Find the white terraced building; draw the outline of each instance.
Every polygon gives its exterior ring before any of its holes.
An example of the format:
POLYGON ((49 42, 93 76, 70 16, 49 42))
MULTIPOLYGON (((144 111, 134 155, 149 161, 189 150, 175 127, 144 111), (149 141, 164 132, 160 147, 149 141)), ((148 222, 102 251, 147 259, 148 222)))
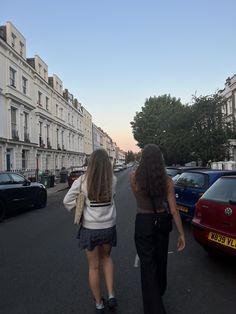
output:
MULTIPOLYGON (((84 144, 84 125, 83 109, 80 103, 69 93, 67 89, 63 90, 63 84, 59 77, 55 74, 48 78, 48 65, 37 55, 32 58, 26 58, 26 41, 24 37, 14 26, 11 22, 7 22, 6 25, 0 27, 0 139, 0 170, 23 169, 37 169, 43 171, 47 169, 60 169, 63 167, 79 166, 83 164, 85 159, 84 144)), ((92 134, 92 125, 91 130, 90 134, 92 134)))

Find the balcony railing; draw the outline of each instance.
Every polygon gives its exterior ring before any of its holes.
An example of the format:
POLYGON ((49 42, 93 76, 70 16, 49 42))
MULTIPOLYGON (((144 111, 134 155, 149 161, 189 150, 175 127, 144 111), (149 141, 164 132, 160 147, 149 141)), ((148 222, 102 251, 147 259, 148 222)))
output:
POLYGON ((47 138, 47 148, 52 149, 52 146, 50 142, 49 138, 47 138))
POLYGON ((30 139, 29 134, 30 133, 24 132, 24 141, 28 143, 30 143, 30 139))
POLYGON ((41 136, 39 136, 39 146, 43 148, 45 147, 45 145, 41 136))
POLYGON ((14 129, 12 129, 12 139, 17 140, 19 140, 19 137, 18 130, 14 129))

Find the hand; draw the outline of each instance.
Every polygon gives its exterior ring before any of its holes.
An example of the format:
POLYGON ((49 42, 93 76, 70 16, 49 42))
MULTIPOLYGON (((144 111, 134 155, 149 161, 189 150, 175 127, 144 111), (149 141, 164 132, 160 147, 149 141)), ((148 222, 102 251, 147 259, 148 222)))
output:
POLYGON ((185 247, 186 243, 185 242, 185 238, 184 234, 180 235, 179 235, 177 243, 177 249, 178 251, 182 251, 185 247))

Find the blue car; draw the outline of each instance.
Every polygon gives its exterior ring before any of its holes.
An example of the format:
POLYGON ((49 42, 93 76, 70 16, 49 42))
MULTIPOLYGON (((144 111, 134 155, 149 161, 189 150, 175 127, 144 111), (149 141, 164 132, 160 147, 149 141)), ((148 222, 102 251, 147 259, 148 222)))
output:
POLYGON ((192 219, 194 215, 195 209, 195 205, 204 192, 220 177, 226 175, 236 174, 236 171, 226 170, 215 170, 208 169, 204 170, 189 170, 181 174, 175 182, 175 192, 177 207, 179 210, 182 218, 187 218, 192 219))

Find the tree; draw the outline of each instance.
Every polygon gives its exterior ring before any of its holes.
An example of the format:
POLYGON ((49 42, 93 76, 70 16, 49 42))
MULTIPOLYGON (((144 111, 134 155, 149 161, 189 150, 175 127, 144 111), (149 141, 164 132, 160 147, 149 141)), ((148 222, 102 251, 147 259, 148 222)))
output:
POLYGON ((205 166, 209 160, 223 160, 228 157, 230 147, 228 141, 231 134, 230 129, 225 116, 222 111, 222 108, 225 104, 225 99, 220 96, 216 93, 216 94, 205 96, 195 97, 192 99, 196 102, 191 106, 192 115, 192 119, 193 123, 191 133, 192 138, 191 140, 195 159, 200 159, 203 165, 205 166))
POLYGON ((158 97, 154 96, 147 99, 141 111, 137 112, 131 124, 133 131, 134 138, 138 142, 138 146, 142 148, 149 143, 153 143, 159 145, 165 157, 166 163, 171 164, 182 164, 190 161, 191 155, 189 140, 189 132, 191 127, 191 123, 188 117, 190 116, 190 108, 181 104, 180 99, 177 99, 168 95, 163 95, 158 97))
POLYGON ((127 151, 127 153, 125 155, 125 163, 128 164, 130 162, 135 161, 135 154, 131 151, 127 151))

